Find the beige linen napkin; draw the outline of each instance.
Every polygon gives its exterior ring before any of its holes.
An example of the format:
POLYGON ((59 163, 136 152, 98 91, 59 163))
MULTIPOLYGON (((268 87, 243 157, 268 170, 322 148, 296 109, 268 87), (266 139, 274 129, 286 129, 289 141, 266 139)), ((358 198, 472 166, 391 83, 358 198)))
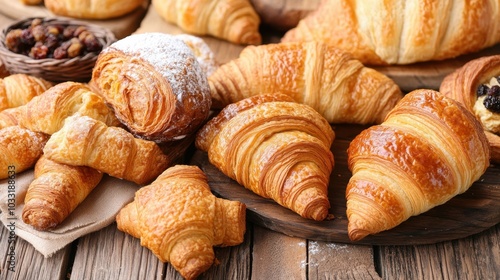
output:
POLYGON ((9 231, 14 229, 16 235, 33 245, 33 247, 47 258, 51 256, 59 250, 80 237, 92 232, 99 230, 113 223, 117 214, 121 208, 133 200, 135 192, 140 187, 136 184, 109 176, 105 174, 102 180, 99 184, 79 206, 57 227, 49 231, 38 231, 23 222, 21 217, 24 204, 24 198, 29 185, 34 177, 32 169, 18 174, 11 180, 6 179, 0 181, 0 220, 9 231), (14 200, 8 199, 15 199, 15 210, 11 211, 14 204, 8 204, 14 200))

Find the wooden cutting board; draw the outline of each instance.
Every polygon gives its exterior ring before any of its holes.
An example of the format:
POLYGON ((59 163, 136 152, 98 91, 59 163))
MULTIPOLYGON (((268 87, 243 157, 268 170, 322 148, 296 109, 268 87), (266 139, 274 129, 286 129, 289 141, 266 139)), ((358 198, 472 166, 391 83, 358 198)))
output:
MULTIPOLYGON (((317 240, 351 243, 347 235, 347 220, 345 214, 345 204, 344 191, 351 174, 347 168, 347 160, 346 149, 351 141, 364 127, 348 125, 335 127, 337 138, 332 147, 336 165, 331 177, 330 190, 331 212, 337 217, 330 221, 316 222, 307 220, 267 199, 262 198, 247 190, 223 174, 208 162, 207 153, 195 151, 190 163, 200 166, 207 174, 213 191, 222 197, 242 201, 247 205, 249 221, 288 235, 317 240)), ((466 193, 455 198, 444 205, 437 207, 422 215, 412 218, 395 229, 373 236, 368 237, 357 243, 362 244, 396 245, 401 244, 424 244, 460 238, 482 231, 500 222, 500 167, 491 166, 481 179, 466 193)), ((419 88, 437 89, 445 76, 471 59, 481 56, 500 52, 500 45, 481 52, 446 61, 422 63, 412 65, 375 68, 390 77, 406 92, 419 88)), ((172 34, 185 33, 174 25, 165 22, 151 6, 136 33, 161 32, 172 34)), ((214 52, 217 60, 221 64, 237 58, 244 46, 236 45, 208 36, 202 36, 214 52)), ((277 43, 283 34, 270 29, 263 25, 261 29, 265 43, 277 43)))
POLYGON ((214 193, 224 198, 240 201, 247 205, 247 217, 252 222, 270 229, 292 236, 314 240, 359 244, 384 245, 406 245, 427 244, 462 238, 480 232, 493 226, 500 222, 500 166, 491 166, 483 176, 465 193, 454 198, 446 203, 418 216, 412 218, 395 228, 366 238, 357 242, 350 241, 347 234, 347 227, 345 190, 351 174, 347 167, 347 148, 351 140, 366 127, 349 125, 333 126, 336 133, 336 139, 332 147, 335 160, 335 166, 330 178, 329 195, 331 206, 330 212, 336 217, 332 220, 328 220, 319 222, 308 220, 268 199, 257 196, 223 174, 208 161, 207 153, 197 150, 192 157, 191 163, 200 167, 207 175, 209 179, 209 184, 214 193))
MULTIPOLYGON (((129 14, 117 18, 106 20, 88 20, 74 19, 79 20, 102 26, 111 30, 118 39, 122 38, 130 34, 136 30, 147 11, 149 6, 149 0, 144 0, 144 3, 138 8, 129 14)), ((48 10, 42 5, 37 5, 31 6, 22 4, 19 0, 0 0, 1 7, 0 12, 1 13, 15 21, 30 17, 52 17, 56 16, 48 10)))

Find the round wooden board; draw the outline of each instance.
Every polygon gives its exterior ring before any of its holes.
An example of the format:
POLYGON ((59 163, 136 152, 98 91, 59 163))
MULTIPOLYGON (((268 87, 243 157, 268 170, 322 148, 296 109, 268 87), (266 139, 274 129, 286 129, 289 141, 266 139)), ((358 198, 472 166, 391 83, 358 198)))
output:
POLYGON ((395 228, 366 238, 357 242, 353 242, 348 238, 347 229, 345 190, 351 174, 347 167, 347 156, 346 151, 351 140, 365 127, 349 125, 334 126, 336 137, 332 149, 335 159, 335 167, 331 175, 329 189, 329 195, 331 206, 330 212, 334 215, 335 219, 318 222, 306 219, 268 199, 256 195, 243 187, 223 174, 208 161, 207 153, 200 151, 195 151, 190 163, 198 166, 208 175, 210 187, 215 194, 226 199, 241 201, 247 205, 247 216, 250 221, 275 231, 291 236, 315 240, 360 244, 381 245, 405 245, 428 244, 462 238, 480 232, 493 226, 500 222, 500 166, 491 166, 487 171, 467 192, 456 197, 444 204, 436 207, 423 214, 411 218, 395 228))
MULTIPOLYGON (((120 39, 132 33, 139 27, 140 23, 147 11, 149 6, 149 0, 144 0, 144 3, 138 8, 129 14, 116 18, 105 20, 92 20, 74 19, 77 20, 84 21, 93 24, 100 25, 112 31, 116 38, 120 39)), ((0 12, 6 16, 15 20, 20 20, 29 17, 51 17, 56 16, 48 10, 42 5, 35 5, 31 6, 22 4, 19 0, 0 0, 1 7, 0 12)))

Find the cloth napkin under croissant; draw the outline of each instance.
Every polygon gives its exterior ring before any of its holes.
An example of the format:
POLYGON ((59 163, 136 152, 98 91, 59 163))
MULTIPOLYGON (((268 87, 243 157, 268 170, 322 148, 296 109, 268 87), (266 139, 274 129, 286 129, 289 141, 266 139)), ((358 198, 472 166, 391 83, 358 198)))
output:
POLYGON ((47 231, 38 231, 23 222, 21 215, 24 204, 24 198, 29 185, 34 177, 32 169, 16 175, 10 182, 10 190, 14 189, 16 205, 13 217, 8 205, 9 193, 9 179, 0 180, 0 219, 4 226, 10 231, 14 229, 15 235, 25 240, 34 246, 34 248, 47 258, 51 256, 64 247, 80 237, 99 230, 113 223, 117 214, 121 208, 133 200, 135 192, 139 187, 134 183, 105 175, 100 183, 91 193, 72 213, 66 220, 53 230, 47 231), (16 225, 10 227, 7 225, 16 225))

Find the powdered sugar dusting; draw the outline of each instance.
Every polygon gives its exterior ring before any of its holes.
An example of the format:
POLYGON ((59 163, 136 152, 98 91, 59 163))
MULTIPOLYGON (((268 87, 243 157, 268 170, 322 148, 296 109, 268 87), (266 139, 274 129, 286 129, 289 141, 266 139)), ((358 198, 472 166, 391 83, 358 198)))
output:
POLYGON ((201 38, 193 35, 187 34, 176 34, 175 37, 182 40, 185 43, 191 48, 201 67, 208 77, 216 70, 218 66, 216 62, 214 53, 205 41, 201 38))
POLYGON ((205 73, 201 68, 192 50, 180 39, 174 37, 176 36, 162 33, 143 33, 139 34, 134 34, 117 41, 102 51, 107 52, 114 48, 123 52, 130 56, 139 57, 145 60, 150 64, 164 77, 168 80, 172 89, 178 100, 181 100, 184 93, 195 93, 204 88, 208 88, 208 81, 205 73))

